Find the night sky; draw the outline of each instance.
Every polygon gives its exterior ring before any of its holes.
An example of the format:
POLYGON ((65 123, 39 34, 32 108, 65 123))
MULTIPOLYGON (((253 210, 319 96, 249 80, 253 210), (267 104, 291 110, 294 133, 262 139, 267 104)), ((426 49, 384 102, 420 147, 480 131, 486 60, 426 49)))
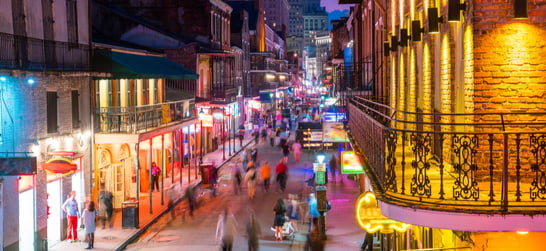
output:
POLYGON ((346 4, 340 5, 338 4, 338 0, 321 0, 321 6, 326 7, 326 11, 329 12, 336 10, 349 10, 350 6, 354 5, 352 4, 346 4))

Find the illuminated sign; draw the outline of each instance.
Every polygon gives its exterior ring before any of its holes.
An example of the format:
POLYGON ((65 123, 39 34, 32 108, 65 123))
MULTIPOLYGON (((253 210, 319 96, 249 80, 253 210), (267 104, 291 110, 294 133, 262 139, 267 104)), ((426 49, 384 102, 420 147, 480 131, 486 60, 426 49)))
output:
POLYGON ((61 157, 53 157, 42 164, 42 168, 46 171, 51 174, 58 174, 67 175, 71 174, 75 171, 77 170, 78 166, 72 162, 72 160, 67 158, 61 157))
POLYGON ((357 155, 352 151, 342 151, 341 154, 341 170, 342 174, 347 174, 364 173, 363 167, 357 155))
POLYGON ((356 211, 356 220, 360 227, 361 227, 369 233, 373 233, 379 231, 382 233, 391 233, 395 231, 400 232, 404 232, 412 225, 405 223, 399 222, 388 218, 384 216, 381 212, 380 208, 378 207, 377 200, 373 192, 368 191, 360 195, 360 196, 357 200, 355 211, 356 211))
POLYGON ((344 127, 343 123, 323 123, 323 127, 324 137, 323 142, 349 142, 349 139, 344 127))
POLYGON ((213 117, 214 116, 205 114, 200 116, 199 119, 202 123, 202 126, 205 127, 212 127, 213 125, 213 117))

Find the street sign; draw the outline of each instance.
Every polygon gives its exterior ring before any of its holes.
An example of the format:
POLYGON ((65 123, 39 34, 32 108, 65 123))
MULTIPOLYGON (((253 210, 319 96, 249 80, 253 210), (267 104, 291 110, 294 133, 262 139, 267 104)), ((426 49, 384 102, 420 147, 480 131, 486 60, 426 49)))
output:
POLYGON ((326 164, 324 163, 313 163, 313 169, 315 173, 319 171, 326 172, 326 164))
POLYGON ((315 178, 316 178, 315 180, 316 184, 325 184, 326 174, 326 172, 324 171, 319 171, 315 172, 315 178))

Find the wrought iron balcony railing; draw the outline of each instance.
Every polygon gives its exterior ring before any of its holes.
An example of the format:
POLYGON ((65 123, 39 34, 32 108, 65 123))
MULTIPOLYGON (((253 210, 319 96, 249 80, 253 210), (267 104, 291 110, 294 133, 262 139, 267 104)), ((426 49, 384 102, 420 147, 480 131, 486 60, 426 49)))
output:
POLYGON ((0 68, 17 69, 42 70, 77 70, 88 71, 90 68, 90 49, 88 45, 56 41, 44 40, 4 33, 0 33, 0 68))
POLYGON ((95 120, 96 122, 95 131, 99 133, 134 133, 143 132, 160 127, 170 125, 174 123, 181 122, 195 118, 195 102, 193 98, 189 100, 183 100, 174 102, 170 102, 158 104, 128 107, 101 107, 96 109, 95 120))
POLYGON ((371 178, 379 198, 384 201, 400 205, 435 210, 507 214, 505 213, 543 214, 546 209, 546 113, 483 113, 465 114, 413 113, 401 111, 363 98, 353 98, 349 105, 349 129, 352 140, 367 166, 367 174, 371 178))

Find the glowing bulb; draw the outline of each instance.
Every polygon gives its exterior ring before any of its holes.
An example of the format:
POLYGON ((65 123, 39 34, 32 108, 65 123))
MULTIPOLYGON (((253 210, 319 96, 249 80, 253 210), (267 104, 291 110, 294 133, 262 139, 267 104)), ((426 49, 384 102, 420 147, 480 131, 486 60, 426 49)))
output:
POLYGON ((0 79, 1 82, 4 82, 8 79, 4 76, 1 76, 0 79))
POLYGON ((31 85, 35 84, 35 80, 31 78, 30 77, 27 81, 27 83, 31 85))

